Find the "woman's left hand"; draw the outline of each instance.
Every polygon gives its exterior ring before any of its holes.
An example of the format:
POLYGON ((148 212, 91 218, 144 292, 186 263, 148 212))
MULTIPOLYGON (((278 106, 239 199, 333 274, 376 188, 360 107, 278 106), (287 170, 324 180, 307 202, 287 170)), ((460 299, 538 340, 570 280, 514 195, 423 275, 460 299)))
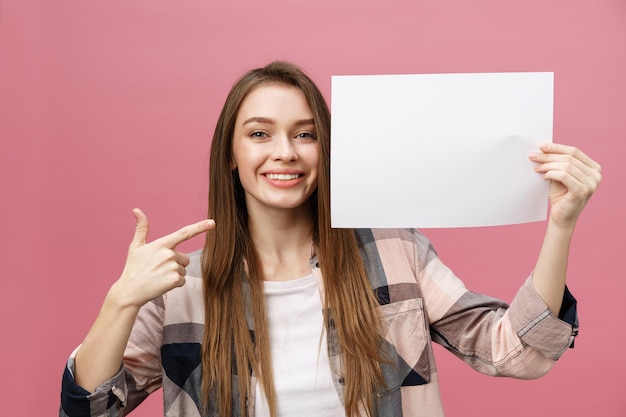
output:
POLYGON ((536 162, 535 171, 543 174, 544 179, 551 181, 549 196, 551 206, 550 221, 561 227, 572 228, 586 204, 601 182, 601 166, 577 148, 560 144, 550 143, 541 146, 540 151, 529 155, 531 161, 536 162))

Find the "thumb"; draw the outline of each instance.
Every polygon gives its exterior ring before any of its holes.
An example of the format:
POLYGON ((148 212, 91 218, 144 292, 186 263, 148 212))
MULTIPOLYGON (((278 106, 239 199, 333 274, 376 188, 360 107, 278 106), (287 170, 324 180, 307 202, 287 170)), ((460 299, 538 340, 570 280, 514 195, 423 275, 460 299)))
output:
POLYGON ((134 215, 136 219, 136 227, 134 235, 131 244, 130 243, 131 248, 137 248, 146 244, 148 234, 149 226, 147 217, 140 208, 136 208, 132 210, 134 215))

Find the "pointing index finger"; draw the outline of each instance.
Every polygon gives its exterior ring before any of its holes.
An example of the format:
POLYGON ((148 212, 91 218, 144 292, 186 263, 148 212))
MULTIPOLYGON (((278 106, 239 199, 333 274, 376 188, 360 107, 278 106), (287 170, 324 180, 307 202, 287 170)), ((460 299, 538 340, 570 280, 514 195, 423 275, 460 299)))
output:
POLYGON ((170 234, 162 237, 158 240, 162 245, 171 249, 175 249, 177 245, 211 229, 216 225, 213 219, 208 219, 196 223, 185 226, 170 234))

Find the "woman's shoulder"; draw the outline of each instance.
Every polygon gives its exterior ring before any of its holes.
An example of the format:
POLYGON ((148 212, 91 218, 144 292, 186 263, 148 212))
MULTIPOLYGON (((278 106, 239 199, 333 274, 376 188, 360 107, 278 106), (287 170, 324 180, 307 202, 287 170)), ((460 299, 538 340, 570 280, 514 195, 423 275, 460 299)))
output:
MULTIPOLYGON (((203 283, 201 263, 201 258, 202 250, 198 250, 186 254, 190 257, 190 262, 186 269, 185 284, 171 290, 164 295, 166 314, 178 314, 177 311, 183 312, 188 315, 193 310, 194 321, 203 320, 203 308, 202 310, 203 302, 202 296, 203 292, 203 283)), ((184 320, 182 317, 176 320, 184 320)))
POLYGON ((202 277, 202 265, 201 267, 202 248, 194 251, 187 254, 190 259, 190 264, 186 267, 187 275, 188 276, 200 278, 202 277))
POLYGON ((373 256, 380 259, 396 260, 400 257, 410 262, 416 270, 422 268, 437 256, 436 252, 429 239, 417 229, 409 228, 387 228, 383 229, 355 229, 355 234, 361 251, 367 259, 373 256))
POLYGON ((386 241, 394 241, 411 245, 421 245, 430 246, 430 242, 419 230, 412 228, 374 228, 372 229, 354 229, 355 235, 360 246, 365 246, 369 244, 373 244, 386 241))

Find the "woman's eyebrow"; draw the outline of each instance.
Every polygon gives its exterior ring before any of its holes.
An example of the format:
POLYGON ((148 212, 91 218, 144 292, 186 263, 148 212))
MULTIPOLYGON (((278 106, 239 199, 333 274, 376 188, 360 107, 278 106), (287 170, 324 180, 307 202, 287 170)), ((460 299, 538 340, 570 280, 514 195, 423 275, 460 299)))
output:
POLYGON ((297 127, 304 126, 314 125, 314 119, 310 118, 311 119, 305 119, 299 120, 293 124, 295 125, 293 126, 299 126, 297 127))
POLYGON ((275 123, 273 119, 268 118, 264 117, 251 117, 243 122, 242 125, 245 125, 251 123, 253 123, 274 124, 275 123))
MULTIPOLYGON (((243 122, 242 125, 253 123, 271 124, 275 124, 275 121, 273 119, 265 117, 250 117, 243 122)), ((303 119, 296 121, 293 125, 298 127, 314 125, 314 119, 310 118, 311 119, 303 119)))

